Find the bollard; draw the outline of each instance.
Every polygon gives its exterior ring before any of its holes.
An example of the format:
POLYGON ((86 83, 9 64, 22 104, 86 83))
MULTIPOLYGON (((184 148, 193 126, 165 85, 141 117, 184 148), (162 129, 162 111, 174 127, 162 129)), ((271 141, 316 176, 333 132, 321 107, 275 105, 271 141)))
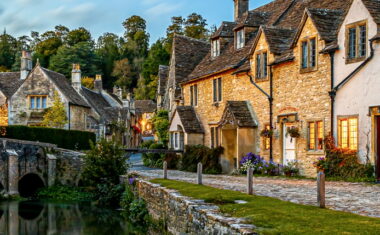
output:
POLYGON ((251 168, 250 167, 247 171, 247 194, 252 195, 253 195, 253 169, 251 168))
POLYGON ((168 162, 164 161, 163 166, 163 177, 164 179, 168 179, 167 168, 167 163, 168 162))
POLYGON ((317 182, 317 194, 318 192, 317 197, 318 203, 320 207, 321 208, 325 208, 325 176, 324 172, 320 172, 318 173, 317 182))
POLYGON ((197 170, 197 184, 202 185, 202 163, 198 163, 197 170))

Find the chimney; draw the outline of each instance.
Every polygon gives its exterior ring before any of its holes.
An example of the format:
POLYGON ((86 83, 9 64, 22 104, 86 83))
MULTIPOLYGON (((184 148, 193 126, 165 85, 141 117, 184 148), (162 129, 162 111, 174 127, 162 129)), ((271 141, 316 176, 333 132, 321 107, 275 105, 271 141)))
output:
POLYGON ((94 82, 94 86, 95 90, 101 91, 103 90, 102 77, 102 76, 98 74, 97 73, 96 78, 94 82))
POLYGON ((249 8, 249 0, 234 0, 234 12, 235 22, 237 22, 240 17, 245 13, 248 12, 249 8))
POLYGON ((32 69, 32 60, 30 52, 23 50, 22 53, 21 60, 21 64, 20 73, 21 71, 20 79, 24 80, 25 79, 26 79, 32 69))
POLYGON ((78 64, 73 64, 72 75, 72 79, 71 77, 72 82, 72 86, 75 90, 79 91, 81 87, 81 74, 80 65, 78 64))

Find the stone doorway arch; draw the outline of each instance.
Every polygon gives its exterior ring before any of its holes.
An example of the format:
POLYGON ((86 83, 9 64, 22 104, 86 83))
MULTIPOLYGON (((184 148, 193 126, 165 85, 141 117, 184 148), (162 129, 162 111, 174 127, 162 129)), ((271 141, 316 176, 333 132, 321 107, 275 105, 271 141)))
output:
POLYGON ((25 198, 32 197, 38 190, 39 189, 45 187, 45 184, 42 178, 37 174, 34 173, 30 173, 25 175, 19 180, 18 187, 20 196, 25 198))

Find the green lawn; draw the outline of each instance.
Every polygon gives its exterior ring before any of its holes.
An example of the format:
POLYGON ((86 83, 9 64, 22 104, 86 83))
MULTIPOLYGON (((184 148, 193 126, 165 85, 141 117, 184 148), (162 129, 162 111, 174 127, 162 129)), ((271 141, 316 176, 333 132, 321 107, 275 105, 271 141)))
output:
POLYGON ((380 234, 380 219, 360 216, 349 213, 341 212, 310 206, 301 205, 283 201, 268 197, 247 195, 243 193, 234 191, 218 189, 210 187, 176 181, 159 179, 151 180, 151 182, 160 184, 165 187, 177 190, 183 195, 198 199, 202 199, 219 205, 223 213, 236 217, 247 217, 255 226, 259 227, 258 232, 261 234, 340 234, 380 234), (243 200, 249 202, 246 204, 237 204, 231 203, 236 200, 243 200))

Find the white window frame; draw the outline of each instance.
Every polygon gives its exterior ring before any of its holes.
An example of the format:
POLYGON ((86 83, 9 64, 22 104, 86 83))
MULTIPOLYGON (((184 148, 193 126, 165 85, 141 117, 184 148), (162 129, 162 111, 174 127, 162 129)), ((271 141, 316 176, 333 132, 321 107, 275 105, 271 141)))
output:
POLYGON ((212 40, 212 57, 216 57, 220 55, 220 39, 216 39, 212 40))
POLYGON ((245 45, 245 36, 244 29, 244 28, 237 31, 236 32, 236 49, 240 49, 244 47, 245 45))

